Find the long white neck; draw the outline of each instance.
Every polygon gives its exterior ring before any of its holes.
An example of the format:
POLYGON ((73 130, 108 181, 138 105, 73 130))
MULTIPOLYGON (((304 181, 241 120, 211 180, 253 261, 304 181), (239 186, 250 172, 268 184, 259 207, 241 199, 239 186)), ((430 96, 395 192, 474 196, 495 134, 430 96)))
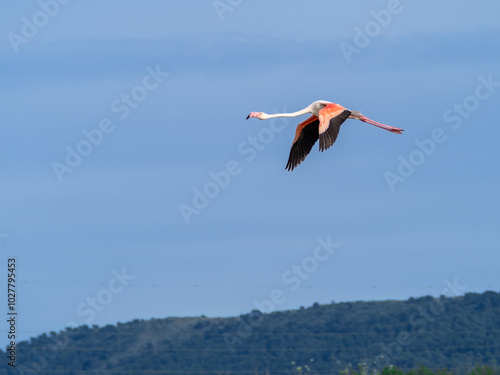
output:
POLYGON ((323 100, 317 100, 309 105, 309 106, 299 111, 291 113, 285 113, 271 114, 271 115, 263 113, 260 118, 262 119, 266 119, 280 117, 295 117, 308 113, 318 116, 320 109, 327 105, 331 103, 331 102, 323 100))
POLYGON ((261 117, 261 119, 267 119, 281 117, 295 117, 308 113, 313 113, 310 108, 310 106, 307 107, 299 111, 290 113, 267 114, 263 113, 261 117))

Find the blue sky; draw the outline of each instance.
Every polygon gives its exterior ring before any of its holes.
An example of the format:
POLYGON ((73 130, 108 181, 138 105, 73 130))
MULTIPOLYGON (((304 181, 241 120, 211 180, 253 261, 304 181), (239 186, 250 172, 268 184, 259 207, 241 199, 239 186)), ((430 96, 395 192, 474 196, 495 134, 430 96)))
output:
MULTIPOLYGON (((105 325, 140 318, 179 316, 228 316, 246 313, 281 290, 275 309, 288 309, 319 302, 392 299, 500 289, 497 274, 500 238, 498 154, 499 122, 496 111, 500 93, 498 4, 491 1, 471 4, 466 1, 386 1, 328 2, 242 1, 218 14, 213 2, 184 1, 71 1, 64 5, 43 1, 2 4, 0 15, 1 148, 2 158, 0 249, 5 265, 12 255, 17 259, 18 332, 21 339, 64 328, 68 323, 105 325), (360 122, 346 121, 334 147, 320 154, 316 145, 306 160, 291 173, 284 170, 298 119, 271 121, 244 121, 250 111, 293 112, 318 99, 333 101, 383 123, 405 129, 404 135, 395 135, 360 122), (212 196, 204 209, 194 207, 195 192, 207 189, 212 196), (214 188, 212 175, 226 170, 230 163, 231 179, 214 188), (73 168, 66 164, 68 148, 86 153, 73 168), (319 239, 337 244, 331 253, 316 251, 319 239), (186 219, 178 208, 187 206, 199 211, 186 219), (27 38, 26 20, 41 25, 27 38), (58 177, 54 170, 54 162, 71 169, 58 177), (358 50, 347 58, 341 47, 347 44, 358 50), (85 133, 100 134, 90 149, 85 133), (357 29, 370 34, 361 48, 357 29), (51 4, 53 15, 44 16, 41 4, 51 4), (13 34, 25 38, 26 43, 12 43, 13 34), (259 146, 251 146, 252 137, 259 139, 259 146), (461 286, 453 291, 449 283, 461 286)), ((6 344, 6 328, 0 338, 6 344)))

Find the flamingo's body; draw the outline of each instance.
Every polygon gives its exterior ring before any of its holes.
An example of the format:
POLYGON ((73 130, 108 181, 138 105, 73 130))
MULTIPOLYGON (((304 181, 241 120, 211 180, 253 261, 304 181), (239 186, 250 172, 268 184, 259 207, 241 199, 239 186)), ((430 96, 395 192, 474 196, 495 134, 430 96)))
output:
POLYGON ((310 112, 312 116, 300 123, 297 127, 289 158, 286 169, 290 171, 299 165, 306 157, 318 139, 320 142, 319 147, 320 151, 324 151, 334 144, 337 138, 342 123, 347 119, 356 119, 398 134, 402 133, 403 129, 393 127, 376 122, 362 115, 357 111, 351 111, 338 104, 322 100, 317 100, 302 110, 291 113, 271 114, 271 115, 261 112, 251 112, 246 118, 256 118, 261 120, 279 117, 296 117, 310 112))

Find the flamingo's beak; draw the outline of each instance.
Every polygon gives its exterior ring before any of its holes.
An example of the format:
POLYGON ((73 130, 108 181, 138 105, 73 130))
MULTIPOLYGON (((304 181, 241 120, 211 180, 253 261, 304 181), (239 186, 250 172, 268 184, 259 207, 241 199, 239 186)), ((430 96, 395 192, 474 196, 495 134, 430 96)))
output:
POLYGON ((257 118, 262 114, 259 112, 251 112, 247 117, 246 119, 253 118, 257 118))

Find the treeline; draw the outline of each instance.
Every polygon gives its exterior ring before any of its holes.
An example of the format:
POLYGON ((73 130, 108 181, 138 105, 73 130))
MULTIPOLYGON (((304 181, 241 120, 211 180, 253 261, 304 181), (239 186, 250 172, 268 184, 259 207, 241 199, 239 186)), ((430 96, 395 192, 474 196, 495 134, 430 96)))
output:
POLYGON ((51 374, 201 374, 300 374, 387 375, 466 375, 497 375, 497 362, 500 357, 500 293, 486 292, 481 294, 469 293, 460 297, 431 297, 411 298, 405 301, 383 301, 334 303, 323 305, 315 304, 308 308, 264 314, 258 311, 232 318, 209 318, 203 317, 136 320, 124 324, 71 328, 58 333, 52 332, 18 344, 16 350, 16 369, 9 368, 6 352, 0 353, 0 373, 51 374))

